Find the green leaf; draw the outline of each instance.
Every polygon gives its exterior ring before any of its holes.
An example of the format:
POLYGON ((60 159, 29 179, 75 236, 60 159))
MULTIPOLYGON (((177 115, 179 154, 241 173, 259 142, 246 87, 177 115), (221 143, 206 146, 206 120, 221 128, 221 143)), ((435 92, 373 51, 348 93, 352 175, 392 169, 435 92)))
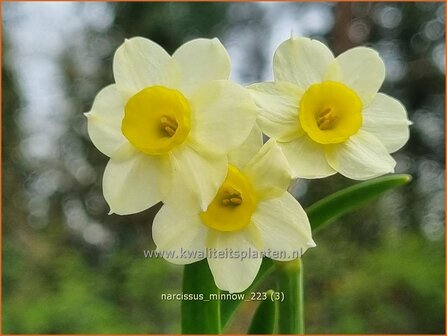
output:
POLYGON ((278 334, 304 334, 304 322, 303 299, 303 275, 302 262, 301 258, 284 262, 275 262, 275 272, 277 277, 278 287, 278 291, 284 299, 278 304, 278 334))
POLYGON ((277 302, 274 298, 273 293, 274 295, 274 290, 268 290, 266 293, 266 298, 260 302, 252 320, 251 324, 248 331, 248 334, 273 334, 277 315, 277 302))
POLYGON ((314 234, 338 218, 345 214, 350 212, 376 198, 385 192, 393 188, 409 183, 412 178, 410 175, 402 174, 394 174, 359 183, 337 192, 331 195, 326 197, 307 208, 306 211, 310 221, 313 233, 314 234))
POLYGON ((182 330, 182 334, 221 334, 220 309, 220 302, 217 300, 209 300, 210 294, 219 294, 219 290, 215 284, 206 259, 186 266, 185 264, 183 279, 183 293, 197 295, 197 297, 191 300, 182 300, 181 306, 182 330), (203 299, 197 299, 202 293, 203 299))
MULTIPOLYGON (((221 302, 221 318, 222 326, 225 328, 235 312, 239 306, 244 300, 226 300, 221 302)), ((254 281, 250 287, 243 292, 246 298, 263 279, 271 272, 273 268, 273 264, 272 260, 264 257, 259 271, 254 281)))

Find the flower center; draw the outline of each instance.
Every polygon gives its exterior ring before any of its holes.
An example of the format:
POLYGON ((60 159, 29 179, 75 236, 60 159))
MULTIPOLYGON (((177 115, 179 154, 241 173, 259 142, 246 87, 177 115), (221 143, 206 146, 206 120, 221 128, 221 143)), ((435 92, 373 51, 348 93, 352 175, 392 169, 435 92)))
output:
POLYGON ((300 105, 299 120, 304 131, 316 142, 323 144, 331 144, 340 143, 345 141, 359 130, 362 124, 362 104, 356 93, 343 84, 337 82, 325 81, 324 82, 310 86, 302 97, 300 105))
POLYGON ((247 177, 240 172, 236 167, 229 165, 228 170, 227 177, 218 191, 214 199, 205 212, 200 213, 200 217, 203 223, 209 227, 224 232, 229 232, 242 230, 250 223, 251 217, 256 207, 256 200, 254 191, 247 177))
POLYGON ((333 128, 338 117, 333 111, 331 108, 327 108, 317 115, 317 124, 319 129, 322 130, 332 129, 333 128))
POLYGON ((184 142, 190 130, 190 107, 188 101, 179 91, 160 86, 153 86, 144 88, 129 99, 125 107, 125 113, 122 123, 121 129, 125 137, 138 149, 146 154, 155 155, 164 154, 170 151, 175 147, 184 142))

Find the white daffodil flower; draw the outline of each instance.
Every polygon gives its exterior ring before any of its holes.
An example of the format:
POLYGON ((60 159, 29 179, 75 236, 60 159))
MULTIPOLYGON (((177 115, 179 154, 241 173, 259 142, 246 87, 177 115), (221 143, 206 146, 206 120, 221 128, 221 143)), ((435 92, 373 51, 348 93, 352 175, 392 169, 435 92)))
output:
POLYGON ((256 118, 257 108, 246 89, 228 80, 230 71, 229 57, 223 45, 216 39, 195 39, 183 45, 171 56, 159 45, 145 38, 137 37, 125 41, 116 51, 113 62, 113 71, 116 84, 108 86, 98 93, 91 110, 87 115, 89 136, 96 147, 110 158, 103 177, 103 191, 112 213, 129 214, 142 211, 161 201, 169 200, 171 196, 175 197, 183 187, 194 189, 201 196, 200 203, 203 209, 211 202, 227 173, 227 153, 244 142, 251 130, 256 118), (173 184, 174 179, 180 184, 173 184))
POLYGON ((409 123, 405 108, 399 101, 378 91, 385 78, 385 66, 377 52, 370 48, 359 47, 348 50, 335 58, 330 50, 323 44, 316 40, 292 37, 280 45, 276 51, 273 60, 274 82, 257 83, 249 87, 256 102, 262 109, 258 120, 263 132, 276 140, 289 161, 294 177, 311 178, 322 178, 338 172, 347 177, 358 180, 370 179, 394 171, 395 162, 389 154, 399 150, 409 139, 409 123))
POLYGON ((262 134, 256 127, 240 149, 230 153, 227 176, 205 212, 201 209, 197 201, 185 203, 181 206, 167 204, 163 206, 154 219, 153 228, 153 238, 159 252, 168 261, 178 264, 188 264, 207 258, 211 270, 216 284, 220 289, 232 292, 240 292, 248 288, 253 281, 261 265, 263 253, 270 258, 280 260, 290 260, 299 257, 310 247, 315 247, 308 218, 302 207, 287 190, 291 179, 287 161, 273 138, 262 147, 262 134))

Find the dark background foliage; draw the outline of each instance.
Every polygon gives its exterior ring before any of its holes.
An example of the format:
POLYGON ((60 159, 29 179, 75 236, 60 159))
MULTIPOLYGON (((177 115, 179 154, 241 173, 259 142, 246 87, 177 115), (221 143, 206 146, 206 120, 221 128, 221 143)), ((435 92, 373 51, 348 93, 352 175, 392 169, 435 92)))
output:
MULTIPOLYGON (((90 142, 82 112, 88 111, 97 92, 112 81, 112 60, 114 51, 124 38, 137 35, 148 37, 172 52, 185 41, 197 37, 218 37, 229 50, 233 63, 233 78, 243 83, 271 79, 271 60, 274 49, 293 32, 297 35, 310 36, 324 41, 338 54, 353 46, 366 45, 378 50, 387 64, 387 78, 381 90, 404 102, 413 124, 409 143, 394 156, 398 162, 397 171, 413 174, 414 179, 410 185, 384 195, 381 199, 338 221, 315 237, 318 247, 307 252, 304 258, 306 331, 310 333, 444 333, 444 264, 444 179, 445 5, 440 3, 83 3, 3 3, 2 167, 3 171, 2 253, 3 333, 179 333, 179 301, 161 301, 161 293, 180 293, 182 268, 158 259, 144 259, 143 250, 155 248, 151 237, 151 224, 158 207, 130 216, 110 216, 101 191, 102 174, 107 160, 90 142)), ((294 189, 295 196, 305 206, 354 182, 338 175, 322 180, 300 181, 294 189)), ((227 332, 244 332, 256 303, 245 303, 227 332)))

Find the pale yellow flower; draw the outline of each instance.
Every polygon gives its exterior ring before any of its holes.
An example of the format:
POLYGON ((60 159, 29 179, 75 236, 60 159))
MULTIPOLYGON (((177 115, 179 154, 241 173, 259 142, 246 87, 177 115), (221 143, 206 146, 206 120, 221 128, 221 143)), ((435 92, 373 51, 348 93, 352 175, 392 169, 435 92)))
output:
POLYGON ((193 194, 186 197, 187 202, 164 205, 155 217, 153 225, 153 238, 158 250, 168 261, 178 264, 188 264, 206 258, 217 286, 221 289, 233 292, 240 292, 248 288, 255 278, 262 261, 262 252, 270 258, 280 260, 290 260, 299 257, 310 247, 316 246, 311 237, 311 228, 306 214, 298 202, 287 190, 291 179, 287 161, 273 139, 262 147, 262 134, 255 128, 242 147, 230 153, 227 176, 207 210, 203 212, 193 194))
POLYGON ((294 177, 313 178, 325 177, 338 172, 347 177, 360 180, 368 179, 394 171, 395 162, 389 154, 395 152, 405 144, 409 137, 409 123, 404 106, 394 98, 377 92, 385 79, 385 66, 377 52, 369 48, 359 47, 348 50, 335 58, 330 50, 323 44, 316 40, 292 37, 278 47, 273 60, 274 82, 254 84, 250 86, 253 97, 262 110, 259 117, 259 122, 263 132, 276 140, 289 161, 294 177))
POLYGON ((103 177, 103 192, 112 212, 119 214, 129 214, 142 211, 161 201, 168 201, 185 188, 194 189, 200 196, 200 205, 205 209, 216 193, 227 173, 227 153, 241 144, 248 136, 256 118, 256 107, 248 92, 242 87, 228 80, 230 69, 230 62, 226 50, 217 39, 197 39, 184 44, 171 56, 159 45, 145 38, 135 37, 124 42, 116 51, 113 62, 113 71, 116 84, 110 85, 98 93, 88 117, 88 130, 91 140, 100 151, 110 157, 103 177))

